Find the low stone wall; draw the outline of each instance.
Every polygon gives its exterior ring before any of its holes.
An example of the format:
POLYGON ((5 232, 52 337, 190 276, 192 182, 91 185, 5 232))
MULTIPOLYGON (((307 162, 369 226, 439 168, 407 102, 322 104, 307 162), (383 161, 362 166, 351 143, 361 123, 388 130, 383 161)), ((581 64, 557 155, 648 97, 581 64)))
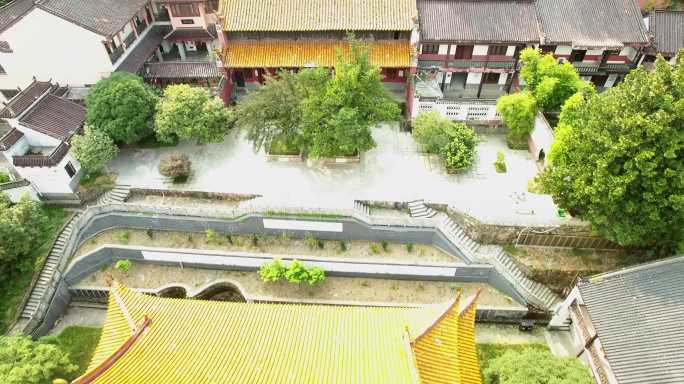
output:
POLYGON ((176 197, 193 198, 208 199, 228 201, 241 201, 248 200, 260 197, 260 195, 250 194, 223 193, 219 192, 192 191, 184 190, 155 189, 153 188, 137 188, 130 188, 131 196, 157 196, 176 197))

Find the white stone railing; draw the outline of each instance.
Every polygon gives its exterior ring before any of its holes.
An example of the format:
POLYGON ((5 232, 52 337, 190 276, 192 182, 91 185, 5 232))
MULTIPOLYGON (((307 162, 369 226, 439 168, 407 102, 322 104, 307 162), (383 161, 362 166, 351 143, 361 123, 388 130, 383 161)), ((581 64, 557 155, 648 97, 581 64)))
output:
POLYGON ((417 116, 420 112, 426 112, 435 111, 440 113, 440 114, 453 120, 462 121, 501 122, 501 118, 496 109, 496 101, 450 100, 443 99, 433 100, 414 98, 414 104, 413 117, 417 116))

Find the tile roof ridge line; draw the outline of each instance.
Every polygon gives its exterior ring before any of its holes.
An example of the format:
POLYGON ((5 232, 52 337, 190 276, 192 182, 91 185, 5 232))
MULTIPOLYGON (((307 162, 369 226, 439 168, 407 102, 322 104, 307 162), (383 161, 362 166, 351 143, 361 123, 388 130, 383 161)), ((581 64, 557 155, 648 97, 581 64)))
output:
POLYGON ((458 317, 463 317, 468 312, 475 306, 478 299, 481 293, 482 289, 483 288, 478 288, 475 295, 472 296, 469 300, 469 301, 460 312, 458 317))
POLYGON ((627 267, 612 271, 600 274, 593 275, 586 278, 586 282, 591 282, 591 280, 596 278, 601 279, 619 277, 629 273, 638 272, 647 269, 678 262, 684 262, 684 254, 672 256, 664 259, 646 262, 638 265, 627 267))
POLYGON ((132 334, 135 334, 136 326, 134 321, 124 303, 119 291, 121 289, 121 285, 115 281, 113 286, 110 290, 110 293, 114 299, 119 308, 122 312, 124 317, 127 321, 130 329, 131 329, 132 334))
MULTIPOLYGON (((14 118, 21 122, 23 118, 25 118, 38 104, 50 94, 52 88, 50 85, 46 90, 33 100, 33 102, 23 111, 14 118)), ((52 84, 51 79, 46 82, 40 82, 36 81, 32 84, 44 83, 48 83, 52 84)), ((28 90, 30 86, 25 89, 28 90)))
POLYGON ((411 341, 411 345, 413 345, 417 342, 424 337, 433 329, 454 309, 458 310, 462 294, 462 290, 459 290, 456 296, 448 306, 438 318, 434 322, 418 335, 411 341))
POLYGON ((413 350, 410 332, 408 327, 406 325, 404 333, 402 336, 408 359, 409 367, 414 383, 420 383, 420 376, 417 361, 413 350))

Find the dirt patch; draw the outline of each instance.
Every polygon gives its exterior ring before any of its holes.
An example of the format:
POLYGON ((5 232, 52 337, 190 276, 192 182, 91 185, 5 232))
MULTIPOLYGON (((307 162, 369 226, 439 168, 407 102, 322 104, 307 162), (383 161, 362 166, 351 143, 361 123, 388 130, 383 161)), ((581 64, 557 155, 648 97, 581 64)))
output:
POLYGON ((175 206, 189 208, 202 208, 215 210, 226 209, 235 209, 240 205, 241 201, 238 200, 222 199, 206 197, 207 198, 179 196, 174 194, 162 195, 148 195, 136 193, 130 196, 127 202, 133 203, 155 205, 175 206))
POLYGON ((237 235, 229 237, 216 233, 210 234, 164 231, 150 231, 127 229, 110 229, 88 240, 79 248, 74 257, 82 256, 105 244, 137 245, 151 247, 178 248, 208 250, 255 252, 275 254, 374 260, 425 263, 447 263, 458 262, 459 259, 429 245, 421 244, 408 245, 388 242, 385 248, 379 243, 364 241, 348 241, 344 242, 319 240, 313 238, 303 239, 295 239, 285 236, 261 236, 237 235))
POLYGON ((519 304, 489 285, 477 283, 428 282, 361 278, 327 277, 324 282, 317 286, 299 285, 285 282, 271 283, 263 283, 256 272, 225 271, 195 268, 181 268, 149 264, 135 263, 126 275, 110 266, 93 274, 76 284, 76 287, 106 286, 112 277, 130 287, 156 289, 168 284, 182 284, 188 286, 191 291, 201 289, 212 283, 227 280, 236 284, 244 290, 242 294, 247 298, 258 297, 263 300, 322 300, 393 303, 399 304, 419 304, 442 303, 453 299, 458 290, 462 290, 466 298, 472 295, 479 289, 483 289, 478 304, 484 306, 514 307, 518 308, 519 304))

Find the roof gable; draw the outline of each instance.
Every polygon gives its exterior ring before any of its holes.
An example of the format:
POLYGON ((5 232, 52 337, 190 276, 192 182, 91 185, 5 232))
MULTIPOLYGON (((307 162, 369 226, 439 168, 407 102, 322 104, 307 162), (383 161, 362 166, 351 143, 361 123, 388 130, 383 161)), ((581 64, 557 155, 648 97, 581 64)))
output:
POLYGON ((656 11, 649 14, 649 32, 653 35, 654 39, 655 47, 658 52, 675 55, 679 49, 684 48, 684 11, 656 11))
POLYGON ((149 0, 42 0, 36 5, 40 8, 61 18, 106 37, 110 37, 122 29, 127 22, 132 19, 135 15, 149 0))
POLYGON ((250 0, 221 0, 219 11, 222 26, 224 31, 376 31, 407 31, 412 29, 416 15, 416 0, 250 0))

